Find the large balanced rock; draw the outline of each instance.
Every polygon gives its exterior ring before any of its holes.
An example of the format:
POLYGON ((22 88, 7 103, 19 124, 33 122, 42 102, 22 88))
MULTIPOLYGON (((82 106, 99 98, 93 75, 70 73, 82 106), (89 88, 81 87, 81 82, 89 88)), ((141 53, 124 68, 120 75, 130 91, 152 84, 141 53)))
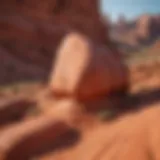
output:
POLYGON ((128 78, 126 66, 123 63, 118 54, 112 53, 112 51, 107 48, 103 46, 98 46, 93 43, 85 36, 78 33, 69 33, 64 39, 61 44, 57 53, 57 57, 55 62, 55 66, 51 75, 50 83, 50 87, 53 93, 58 96, 69 96, 74 97, 77 99, 91 99, 103 95, 107 95, 111 93, 111 92, 125 90, 128 83, 128 78))

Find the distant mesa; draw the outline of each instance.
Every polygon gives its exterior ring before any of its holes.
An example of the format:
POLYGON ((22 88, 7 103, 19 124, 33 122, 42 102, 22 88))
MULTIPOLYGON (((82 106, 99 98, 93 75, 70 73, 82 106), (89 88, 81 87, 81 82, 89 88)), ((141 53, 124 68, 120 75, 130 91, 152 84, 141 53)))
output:
POLYGON ((126 20, 124 16, 120 16, 117 22, 111 25, 112 27, 110 31, 110 34, 113 40, 120 46, 124 48, 128 48, 128 50, 133 51, 131 50, 136 50, 147 45, 152 45, 160 36, 160 16, 159 14, 155 15, 145 14, 143 15, 142 15, 133 20, 126 20))

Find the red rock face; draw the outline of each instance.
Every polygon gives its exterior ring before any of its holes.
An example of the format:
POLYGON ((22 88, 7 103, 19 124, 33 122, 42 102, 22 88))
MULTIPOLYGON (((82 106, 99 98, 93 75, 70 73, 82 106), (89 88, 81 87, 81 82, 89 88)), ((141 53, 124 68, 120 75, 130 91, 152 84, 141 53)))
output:
POLYGON ((160 31, 160 16, 158 15, 154 16, 150 15, 143 15, 145 16, 141 16, 137 22, 137 33, 140 39, 144 41, 152 41, 152 40, 157 38, 160 34, 159 35, 160 31))
MULTIPOLYGON (((56 28, 54 27, 59 28, 59 30, 56 30, 56 32, 62 32, 60 28, 65 28, 65 30, 67 30, 67 26, 71 29, 75 29, 86 34, 91 37, 96 41, 100 42, 104 42, 105 40, 105 29, 100 17, 98 9, 98 4, 97 0, 91 1, 90 0, 78 2, 66 0, 57 0, 35 1, 25 0, 21 2, 22 1, 11 0, 6 1, 2 0, 0 8, 3 13, 0 14, 2 17, 7 16, 11 19, 9 15, 15 15, 15 17, 20 16, 23 21, 26 20, 32 21, 32 23, 36 23, 40 22, 44 24, 49 22, 53 25, 55 25, 51 27, 56 28)), ((16 21, 13 18, 12 21, 16 21)))
POLYGON ((123 18, 125 17, 120 17, 117 23, 114 23, 111 27, 111 37, 117 44, 125 53, 134 52, 136 52, 142 49, 143 49, 144 46, 148 46, 153 44, 160 36, 160 16, 159 14, 155 15, 146 14, 136 18, 136 19, 128 21, 123 18))
MULTIPOLYGON (((4 61, 8 61, 8 53, 10 58, 11 59, 15 59, 23 64, 17 66, 16 62, 11 60, 10 64, 15 68, 21 68, 24 74, 29 76, 26 78, 45 77, 44 70, 48 72, 51 66, 55 51, 62 38, 69 32, 75 30, 83 33, 88 36, 97 43, 101 43, 105 44, 109 41, 107 37, 106 39, 107 31, 106 27, 101 20, 98 9, 98 0, 93 0, 78 1, 70 0, 32 0, 2 0, 0 3, 0 48, 5 49, 7 53, 7 57, 4 53, 4 61), (24 66, 27 66, 25 65, 34 66, 42 71, 37 71, 37 69, 33 69, 32 71, 24 66), (33 75, 29 73, 34 72, 33 75)), ((19 79, 17 75, 21 75, 21 71, 15 69, 14 74, 12 71, 13 77, 11 77, 10 73, 5 69, 9 67, 6 64, 1 67, 3 78, 0 79, 0 83, 8 81, 12 79, 19 79)), ((22 76, 20 76, 20 79, 27 79, 22 76)))

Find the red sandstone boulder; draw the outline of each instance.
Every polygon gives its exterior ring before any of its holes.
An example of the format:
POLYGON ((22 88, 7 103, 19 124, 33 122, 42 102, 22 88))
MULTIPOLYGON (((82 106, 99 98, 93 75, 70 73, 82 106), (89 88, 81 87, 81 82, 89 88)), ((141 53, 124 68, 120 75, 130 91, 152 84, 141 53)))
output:
POLYGON ((106 94, 106 95, 112 92, 122 90, 128 85, 128 79, 126 66, 123 63, 119 56, 116 56, 112 51, 107 48, 103 46, 98 46, 91 42, 86 36, 76 33, 72 33, 65 37, 60 46, 57 52, 57 56, 54 69, 51 75, 50 82, 50 87, 53 93, 58 96, 70 96, 74 97, 78 99, 88 99, 102 95, 106 94))

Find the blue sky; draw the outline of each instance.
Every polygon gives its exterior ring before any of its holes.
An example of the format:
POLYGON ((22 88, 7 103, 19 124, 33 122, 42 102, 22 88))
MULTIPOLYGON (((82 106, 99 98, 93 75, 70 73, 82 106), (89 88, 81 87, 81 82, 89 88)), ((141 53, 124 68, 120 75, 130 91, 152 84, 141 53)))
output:
POLYGON ((139 15, 146 13, 160 13, 160 0, 101 0, 101 8, 103 13, 109 13, 109 14, 113 20, 116 20, 119 15, 123 14, 127 17, 125 18, 133 18, 139 15))

